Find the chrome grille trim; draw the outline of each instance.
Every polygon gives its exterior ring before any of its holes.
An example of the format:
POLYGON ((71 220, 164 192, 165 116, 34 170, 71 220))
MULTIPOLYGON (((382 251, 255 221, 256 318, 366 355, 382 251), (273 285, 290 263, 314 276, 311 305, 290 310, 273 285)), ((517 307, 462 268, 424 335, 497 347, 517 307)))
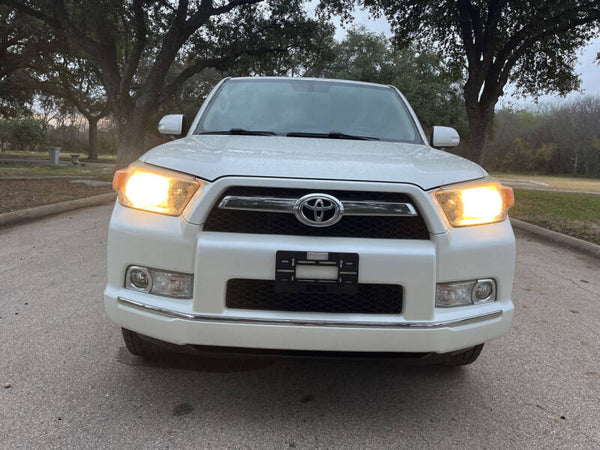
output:
POLYGON ((293 208, 297 200, 293 198, 258 197, 253 196, 226 196, 221 201, 218 206, 221 209, 232 210, 238 210, 280 213, 293 213, 293 208))
MULTIPOLYGON (((294 214, 294 207, 299 199, 291 198, 261 197, 255 196, 225 196, 219 204, 217 208, 228 210, 241 210, 262 212, 283 213, 294 214)), ((348 216, 398 216, 409 217, 419 215, 413 205, 409 203, 373 201, 345 201, 341 200, 343 207, 343 215, 348 216)))

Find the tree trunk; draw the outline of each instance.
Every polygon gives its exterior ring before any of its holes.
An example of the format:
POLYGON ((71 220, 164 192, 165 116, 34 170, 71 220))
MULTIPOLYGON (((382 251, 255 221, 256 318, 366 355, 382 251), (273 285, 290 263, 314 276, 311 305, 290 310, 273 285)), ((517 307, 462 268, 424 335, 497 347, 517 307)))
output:
POLYGON ((143 109, 134 108, 129 115, 118 119, 118 134, 119 134, 116 166, 117 170, 126 167, 131 163, 139 158, 146 151, 144 140, 149 115, 143 109))
POLYGON ((466 106, 467 112, 467 116, 470 134, 468 150, 466 157, 482 166, 485 160, 485 151, 487 142, 492 130, 494 114, 494 105, 481 105, 476 101, 474 105, 467 102, 466 106))
POLYGON ((88 137, 88 160, 98 160, 98 122, 101 117, 95 116, 91 116, 87 118, 89 126, 88 137))

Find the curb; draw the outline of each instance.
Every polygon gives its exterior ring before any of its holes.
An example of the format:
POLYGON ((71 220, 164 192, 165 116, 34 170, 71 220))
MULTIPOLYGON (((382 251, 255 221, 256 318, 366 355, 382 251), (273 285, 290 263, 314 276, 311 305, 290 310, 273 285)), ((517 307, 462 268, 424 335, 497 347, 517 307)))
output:
POLYGON ((61 213, 81 208, 100 205, 112 202, 116 199, 116 193, 108 193, 90 197, 41 206, 0 214, 0 226, 9 225, 29 220, 36 219, 61 213))
POLYGON ((575 249, 594 257, 600 258, 600 246, 589 242, 554 231, 535 225, 516 219, 511 218, 510 220, 512 225, 515 229, 521 230, 535 235, 538 237, 555 243, 561 245, 575 249))

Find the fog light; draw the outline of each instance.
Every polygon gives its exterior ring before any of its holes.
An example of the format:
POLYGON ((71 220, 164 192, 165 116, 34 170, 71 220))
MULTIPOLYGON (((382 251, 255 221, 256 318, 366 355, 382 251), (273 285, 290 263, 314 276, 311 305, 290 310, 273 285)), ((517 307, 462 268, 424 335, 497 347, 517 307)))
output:
POLYGON ((193 286, 193 275, 176 272, 170 272, 139 266, 130 266, 127 270, 125 280, 125 287, 133 290, 146 292, 157 295, 176 298, 192 298, 193 286))
POLYGON ((496 300, 496 292, 495 281, 492 279, 482 279, 478 280, 438 284, 436 288, 436 307, 453 307, 484 303, 496 300))
POLYGON ((135 266, 129 266, 126 276, 126 287, 136 290, 149 292, 151 288, 152 284, 152 279, 150 274, 147 268, 143 267, 135 266))
POLYGON ((472 296, 473 303, 477 304, 495 300, 495 284, 494 280, 490 279, 483 280, 478 280, 478 281, 473 290, 473 298, 472 296))

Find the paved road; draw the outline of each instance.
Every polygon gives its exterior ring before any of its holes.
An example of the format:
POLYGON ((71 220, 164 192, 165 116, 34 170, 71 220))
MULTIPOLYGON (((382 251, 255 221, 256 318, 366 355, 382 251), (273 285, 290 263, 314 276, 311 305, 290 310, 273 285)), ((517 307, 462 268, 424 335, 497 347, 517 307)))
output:
POLYGON ((118 329, 104 317, 101 296, 104 281, 106 228, 111 207, 104 205, 0 231, 0 448, 188 448, 217 447, 244 448, 376 448, 600 448, 600 262, 570 251, 540 243, 525 235, 519 237, 517 278, 514 294, 517 311, 515 325, 509 335, 489 343, 475 365, 457 370, 433 367, 407 367, 394 362, 365 362, 298 360, 198 361, 183 364, 175 361, 153 366, 126 353, 118 329))

